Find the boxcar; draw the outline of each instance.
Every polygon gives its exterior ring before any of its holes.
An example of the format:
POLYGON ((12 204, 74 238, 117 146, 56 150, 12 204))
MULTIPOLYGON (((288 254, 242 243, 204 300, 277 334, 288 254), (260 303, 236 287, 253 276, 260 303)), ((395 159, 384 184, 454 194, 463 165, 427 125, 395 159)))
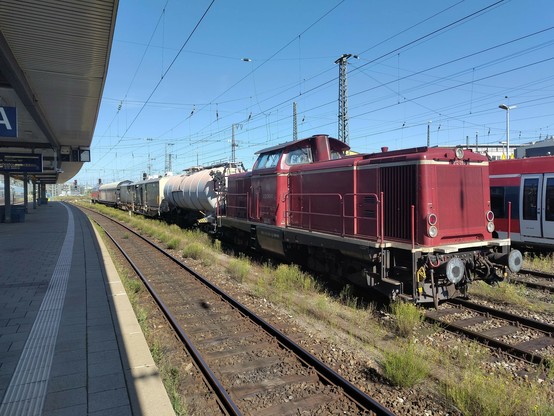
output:
POLYGON ((99 186, 98 195, 98 202, 110 206, 118 206, 120 201, 120 194, 121 186, 132 182, 128 180, 116 182, 105 184, 99 186))
POLYGON ((170 177, 165 176, 159 178, 147 179, 142 181, 134 182, 133 196, 134 204, 133 210, 138 213, 149 216, 158 217, 161 213, 161 208, 164 198, 164 186, 170 177))

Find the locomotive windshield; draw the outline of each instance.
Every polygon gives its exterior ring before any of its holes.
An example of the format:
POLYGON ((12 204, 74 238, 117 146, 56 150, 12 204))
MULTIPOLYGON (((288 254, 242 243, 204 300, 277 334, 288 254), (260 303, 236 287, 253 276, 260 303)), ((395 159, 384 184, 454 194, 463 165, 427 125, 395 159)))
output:
POLYGON ((277 151, 261 154, 258 158, 253 170, 262 169, 273 168, 277 166, 279 160, 282 153, 282 149, 277 151))

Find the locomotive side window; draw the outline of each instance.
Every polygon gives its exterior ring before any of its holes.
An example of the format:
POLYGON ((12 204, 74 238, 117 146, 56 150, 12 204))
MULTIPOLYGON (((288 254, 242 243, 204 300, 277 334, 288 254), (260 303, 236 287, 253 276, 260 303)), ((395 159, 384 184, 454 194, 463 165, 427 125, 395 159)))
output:
POLYGON ((302 148, 296 149, 291 151, 287 156, 284 162, 291 166, 301 164, 310 163, 313 161, 311 149, 309 148, 302 148))
POLYGON ((531 179, 525 179, 524 182, 523 199, 522 203, 523 213, 523 220, 537 220, 537 206, 538 190, 539 178, 533 178, 531 179))
POLYGON ((280 158, 282 151, 280 150, 276 152, 267 153, 260 155, 255 165, 254 170, 261 169, 272 168, 276 167, 280 158))
POLYGON ((344 152, 343 151, 331 150, 331 160, 335 160, 340 159, 344 156, 344 152))
POLYGON ((548 178, 546 183, 545 204, 545 221, 554 221, 554 178, 548 178))

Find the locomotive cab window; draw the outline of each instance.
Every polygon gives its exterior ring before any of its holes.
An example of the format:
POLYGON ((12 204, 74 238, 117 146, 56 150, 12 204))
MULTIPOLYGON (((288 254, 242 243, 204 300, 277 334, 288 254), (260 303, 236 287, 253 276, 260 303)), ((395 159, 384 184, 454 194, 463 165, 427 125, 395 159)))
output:
POLYGON ((340 150, 331 150, 331 160, 335 160, 340 159, 344 157, 344 151, 340 150))
POLYGON ((310 163, 313 161, 312 153, 310 148, 301 148, 293 150, 287 154, 285 161, 289 166, 301 164, 310 163))
POLYGON ((253 169, 254 170, 272 168, 276 167, 280 158, 282 152, 280 149, 279 151, 268 153, 261 154, 258 159, 253 169))

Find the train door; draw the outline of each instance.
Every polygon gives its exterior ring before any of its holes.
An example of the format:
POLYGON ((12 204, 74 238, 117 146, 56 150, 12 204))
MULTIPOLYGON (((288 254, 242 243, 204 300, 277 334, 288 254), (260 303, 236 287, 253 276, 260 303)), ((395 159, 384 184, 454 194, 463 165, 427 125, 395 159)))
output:
POLYGON ((520 192, 521 197, 520 202, 520 232, 522 236, 538 237, 542 237, 541 227, 541 223, 542 175, 522 175, 521 187, 520 192))
POLYGON ((544 174, 543 205, 543 236, 546 238, 554 238, 554 174, 544 174))

